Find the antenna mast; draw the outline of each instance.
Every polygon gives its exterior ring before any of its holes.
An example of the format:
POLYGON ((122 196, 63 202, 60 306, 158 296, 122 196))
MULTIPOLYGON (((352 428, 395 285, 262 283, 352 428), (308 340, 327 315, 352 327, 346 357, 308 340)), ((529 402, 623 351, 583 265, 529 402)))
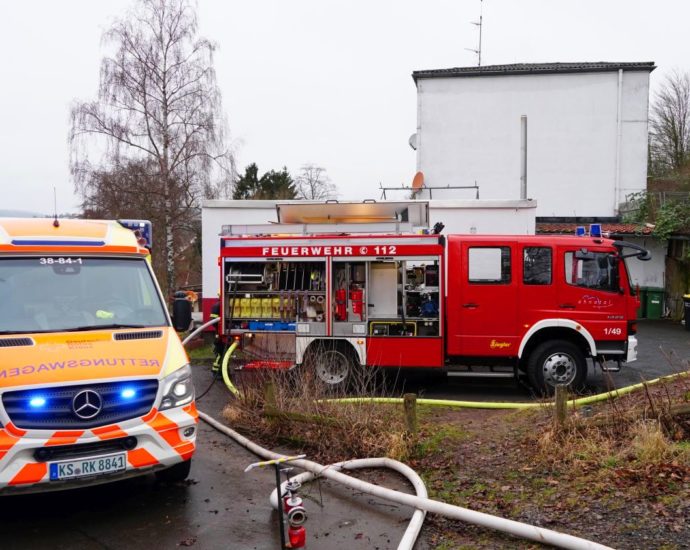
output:
POLYGON ((57 203, 56 186, 54 186, 54 215, 53 226, 57 228, 60 227, 57 210, 57 203))
POLYGON ((480 0, 480 14, 479 21, 473 21, 469 23, 476 26, 479 30, 478 49, 466 48, 466 50, 474 52, 478 57, 478 65, 476 66, 481 66, 482 39, 483 15, 483 0, 480 0))

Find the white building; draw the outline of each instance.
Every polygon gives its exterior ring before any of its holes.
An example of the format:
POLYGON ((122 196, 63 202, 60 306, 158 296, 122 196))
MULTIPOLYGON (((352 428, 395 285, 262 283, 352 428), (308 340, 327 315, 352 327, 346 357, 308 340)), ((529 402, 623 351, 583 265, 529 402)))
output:
MULTIPOLYGON (((586 217, 611 218, 617 215, 619 205, 629 193, 646 189, 649 74, 655 67, 653 63, 612 63, 598 62, 501 65, 416 71, 413 75, 417 88, 417 133, 410 139, 417 152, 417 169, 423 173, 425 185, 432 187, 478 185, 481 199, 521 199, 521 116, 527 116, 527 197, 538 200, 537 216, 564 218, 586 217)), ((463 191, 433 191, 433 198, 459 197, 463 191)), ((469 199, 475 196, 473 190, 464 192, 469 199)), ((417 198, 429 198, 423 191, 417 198)))

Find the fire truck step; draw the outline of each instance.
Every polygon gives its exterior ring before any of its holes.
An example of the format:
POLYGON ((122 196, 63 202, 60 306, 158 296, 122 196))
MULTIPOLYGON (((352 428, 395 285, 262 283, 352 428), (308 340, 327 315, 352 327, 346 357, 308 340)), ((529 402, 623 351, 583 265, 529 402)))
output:
POLYGON ((512 378, 515 376, 513 372, 503 372, 481 371, 448 371, 446 376, 455 377, 465 377, 488 378, 512 378))

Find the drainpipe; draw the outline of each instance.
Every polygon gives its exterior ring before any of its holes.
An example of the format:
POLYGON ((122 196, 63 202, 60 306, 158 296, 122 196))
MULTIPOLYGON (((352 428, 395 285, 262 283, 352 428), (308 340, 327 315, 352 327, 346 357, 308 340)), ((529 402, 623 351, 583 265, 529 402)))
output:
POLYGON ((614 190, 614 199, 613 212, 617 216, 620 202, 619 198, 620 190, 620 174, 621 154, 622 132, 622 96, 623 70, 619 68, 618 75, 617 102, 617 125, 615 163, 614 190))
POLYGON ((521 183, 520 192, 520 199, 525 200, 527 199, 527 116, 522 114, 521 119, 521 168, 520 185, 521 183))

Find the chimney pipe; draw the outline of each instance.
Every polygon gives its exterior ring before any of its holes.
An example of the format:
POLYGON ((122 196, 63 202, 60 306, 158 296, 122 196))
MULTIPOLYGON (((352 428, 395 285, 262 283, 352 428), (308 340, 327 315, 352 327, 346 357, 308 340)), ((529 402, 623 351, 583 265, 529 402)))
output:
POLYGON ((521 119, 521 165, 520 188, 520 199, 525 200, 527 199, 527 116, 522 114, 521 119))

